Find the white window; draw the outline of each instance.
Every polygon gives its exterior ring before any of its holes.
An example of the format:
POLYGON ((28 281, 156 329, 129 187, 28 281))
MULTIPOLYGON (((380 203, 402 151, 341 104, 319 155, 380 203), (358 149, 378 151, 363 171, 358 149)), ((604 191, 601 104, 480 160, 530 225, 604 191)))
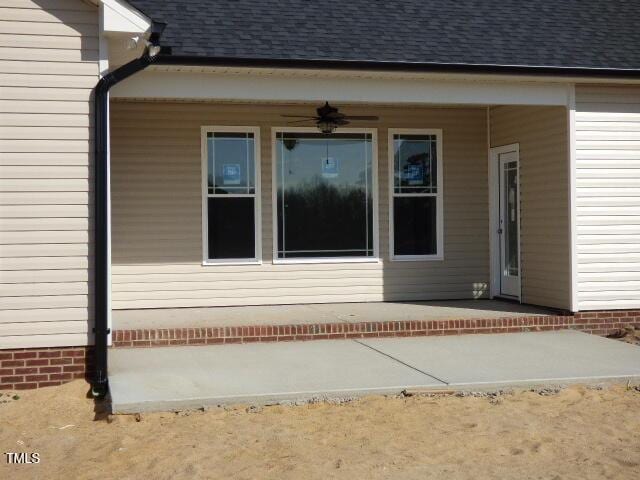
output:
POLYGON ((203 127, 202 131, 203 245, 203 264, 256 263, 260 261, 261 242, 260 213, 260 157, 259 152, 260 140, 258 127, 203 127))
POLYGON ((443 254, 442 135, 442 130, 389 129, 390 194, 390 255, 392 260, 443 260, 443 254))
POLYGON ((376 146, 375 129, 341 129, 330 135, 320 133, 314 128, 273 129, 273 201, 274 223, 274 262, 334 262, 377 261, 377 203, 376 146))

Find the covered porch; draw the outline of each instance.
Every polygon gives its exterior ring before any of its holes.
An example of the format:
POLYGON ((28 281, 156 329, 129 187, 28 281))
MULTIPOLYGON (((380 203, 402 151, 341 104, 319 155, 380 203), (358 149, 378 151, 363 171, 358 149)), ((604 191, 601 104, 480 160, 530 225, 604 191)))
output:
POLYGON ((479 83, 371 74, 373 78, 329 72, 283 73, 227 71, 179 72, 157 68, 142 73, 115 88, 111 104, 111 302, 115 345, 127 346, 124 332, 159 329, 220 328, 326 324, 407 322, 445 322, 447 331, 493 329, 491 322, 475 328, 455 321, 500 321, 500 328, 516 327, 514 319, 571 310, 571 263, 569 230, 568 123, 566 88, 552 85, 499 82, 479 83), (327 99, 349 116, 374 118, 370 121, 354 120, 326 136, 290 116, 309 116, 321 104, 317 98, 327 99), (232 158, 220 162, 228 174, 215 171, 216 140, 242 137, 242 161, 232 158), (291 189, 310 182, 318 186, 309 197, 298 196, 297 214, 293 214, 291 189), (428 145, 410 159, 399 154, 402 142, 428 145), (340 207, 339 190, 355 192, 355 203, 340 207), (313 153, 315 141, 325 142, 326 154, 313 153), (500 297, 543 309, 489 300, 500 297), (501 219, 513 224, 508 241, 506 235, 501 219), (233 197, 241 197, 245 205, 230 206, 233 197), (509 178, 514 187, 509 191, 499 186, 509 178), (345 142, 365 152, 358 158, 345 142), (348 162, 363 160, 360 171, 348 162), (217 238, 223 231, 232 232, 228 238, 217 238), (232 252, 216 258, 215 250, 232 252), (461 303, 426 303, 453 300, 461 303), (317 193, 327 187, 329 195, 317 193))

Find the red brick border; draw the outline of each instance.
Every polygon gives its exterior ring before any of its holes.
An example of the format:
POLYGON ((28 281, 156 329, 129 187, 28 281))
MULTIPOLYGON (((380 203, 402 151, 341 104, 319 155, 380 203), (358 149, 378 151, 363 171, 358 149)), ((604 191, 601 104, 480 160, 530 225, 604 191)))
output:
POLYGON ((44 348, 0 350, 0 390, 21 390, 62 384, 77 378, 85 378, 90 375, 92 358, 90 347, 52 347, 44 348))
POLYGON ((640 329, 640 311, 599 311, 573 314, 560 314, 543 316, 505 317, 486 319, 456 319, 441 321, 404 321, 348 323, 344 322, 311 324, 256 326, 186 328, 123 330, 115 330, 113 336, 113 347, 143 347, 181 345, 204 345, 230 343, 270 342, 333 339, 469 334, 474 333, 503 333, 568 329, 573 329, 600 335, 608 335, 631 324, 640 329))
MULTIPOLYGON (((187 328, 140 330, 115 330, 113 339, 115 347, 141 347, 179 345, 200 345, 230 343, 266 342, 379 337, 393 337, 482 333, 498 333, 573 329, 600 335, 607 335, 630 325, 640 329, 640 311, 604 311, 542 316, 506 317, 487 319, 456 319, 441 321, 406 321, 346 323, 342 322, 322 324, 255 326, 204 328, 187 328)), ((50 347, 42 348, 0 350, 0 390, 18 390, 57 385, 79 378, 87 378, 91 375, 92 347, 50 347)))

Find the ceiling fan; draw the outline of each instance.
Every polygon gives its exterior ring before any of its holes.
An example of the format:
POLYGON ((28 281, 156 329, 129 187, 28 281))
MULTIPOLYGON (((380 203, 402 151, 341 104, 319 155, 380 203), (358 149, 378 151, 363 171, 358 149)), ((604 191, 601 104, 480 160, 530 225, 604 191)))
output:
POLYGON ((323 134, 330 134, 334 132, 336 128, 349 124, 351 120, 370 121, 374 121, 378 120, 378 116, 354 116, 346 115, 338 111, 338 108, 332 106, 326 101, 324 105, 316 109, 317 115, 315 116, 289 115, 282 115, 282 117, 291 118, 299 118, 302 120, 292 121, 288 123, 298 123, 313 122, 323 134))

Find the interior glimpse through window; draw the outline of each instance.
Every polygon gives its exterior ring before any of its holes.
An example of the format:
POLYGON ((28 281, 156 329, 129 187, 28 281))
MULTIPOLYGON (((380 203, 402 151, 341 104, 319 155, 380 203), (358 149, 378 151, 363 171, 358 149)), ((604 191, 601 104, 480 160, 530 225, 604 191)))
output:
POLYGON ((256 179, 254 134, 247 132, 240 133, 230 132, 207 132, 207 258, 213 260, 248 260, 257 258, 256 247, 256 179))
POLYGON ((393 255, 399 257, 422 257, 437 254, 438 233, 437 228, 437 199, 439 191, 437 165, 437 135, 418 135, 398 134, 393 136, 394 167, 392 204, 393 220, 393 255))
POLYGON ((326 135, 311 133, 278 133, 276 138, 277 234, 277 259, 351 257, 374 257, 374 241, 372 135, 367 133, 326 135))

